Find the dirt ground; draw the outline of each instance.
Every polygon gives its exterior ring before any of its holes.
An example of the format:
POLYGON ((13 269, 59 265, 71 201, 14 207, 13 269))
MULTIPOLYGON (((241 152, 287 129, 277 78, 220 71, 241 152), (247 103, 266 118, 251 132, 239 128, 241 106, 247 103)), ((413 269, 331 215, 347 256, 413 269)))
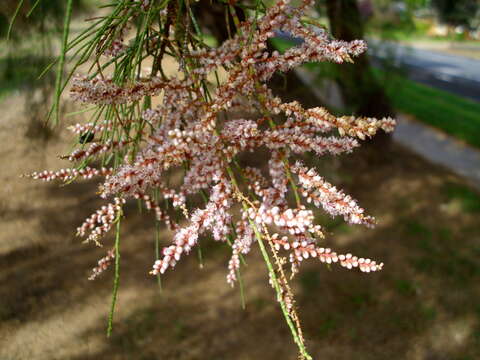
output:
MULTIPOLYGON (((0 360, 33 359, 37 360, 70 359, 296 359, 296 349, 267 282, 266 269, 257 250, 253 252, 243 273, 246 295, 246 310, 241 309, 239 288, 231 289, 225 281, 229 256, 227 247, 207 239, 202 246, 204 265, 201 270, 195 252, 181 261, 175 270, 165 275, 161 293, 154 277, 148 275, 154 258, 154 234, 151 217, 137 213, 134 204, 122 226, 122 263, 119 297, 112 338, 105 337, 113 277, 110 270, 95 281, 87 281, 90 270, 107 250, 84 244, 74 236, 76 227, 101 204, 95 194, 96 183, 87 182, 66 186, 33 182, 18 175, 42 169, 57 169, 67 165, 56 156, 69 152, 72 142, 67 129, 52 134, 44 132, 26 104, 24 95, 18 93, 2 100, 2 113, 0 117, 0 153, 2 161, 0 199, 0 360)), ((380 222, 374 230, 345 226, 342 222, 325 217, 318 218, 331 231, 326 243, 342 252, 350 252, 384 261, 383 272, 368 275, 335 267, 329 269, 317 261, 306 262, 301 272, 293 281, 309 349, 315 359, 345 359, 471 360, 480 358, 480 222, 480 196, 468 188, 462 180, 443 169, 433 166, 395 144, 381 159, 372 160, 365 149, 341 158, 327 158, 319 162, 326 179, 343 186, 380 222)), ((168 244, 171 235, 164 231, 161 242, 168 244)))

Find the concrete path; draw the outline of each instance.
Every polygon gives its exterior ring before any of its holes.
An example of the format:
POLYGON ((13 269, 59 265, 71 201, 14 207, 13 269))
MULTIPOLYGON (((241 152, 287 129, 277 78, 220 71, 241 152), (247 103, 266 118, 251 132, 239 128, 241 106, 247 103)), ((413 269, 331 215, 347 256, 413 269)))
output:
POLYGON ((462 143, 454 138, 443 133, 438 130, 425 125, 419 122, 410 119, 406 116, 400 114, 397 118, 397 127, 393 134, 394 140, 415 152, 430 161, 443 166, 449 169, 453 172, 467 179, 476 189, 480 190, 480 151, 462 143))

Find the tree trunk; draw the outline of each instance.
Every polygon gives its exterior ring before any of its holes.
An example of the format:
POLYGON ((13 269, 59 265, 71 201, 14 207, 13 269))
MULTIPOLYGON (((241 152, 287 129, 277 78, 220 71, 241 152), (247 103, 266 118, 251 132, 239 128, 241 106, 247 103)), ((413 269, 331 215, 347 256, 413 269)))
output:
MULTIPOLYGON (((383 88, 374 76, 368 56, 364 54, 355 59, 355 64, 342 64, 337 73, 337 80, 344 96, 344 99, 347 105, 352 108, 357 115, 375 117, 393 116, 393 110, 383 88)), ((362 18, 356 0, 327 0, 326 2, 328 15, 332 34, 335 38, 347 41, 364 38, 364 31, 362 18)))
POLYGON ((224 3, 216 1, 206 0, 198 0, 194 8, 194 12, 201 26, 208 29, 218 42, 220 44, 229 38, 229 33, 232 37, 236 32, 233 17, 231 11, 235 11, 235 15, 239 21, 244 21, 246 18, 245 14, 242 8, 234 5, 230 8, 224 3))

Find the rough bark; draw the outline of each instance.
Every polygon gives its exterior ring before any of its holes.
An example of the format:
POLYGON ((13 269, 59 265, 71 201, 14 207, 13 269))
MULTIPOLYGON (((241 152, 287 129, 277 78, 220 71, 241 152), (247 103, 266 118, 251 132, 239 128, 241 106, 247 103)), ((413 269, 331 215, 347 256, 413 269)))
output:
MULTIPOLYGON (((219 44, 228 39, 230 33, 233 37, 235 31, 234 19, 229 8, 223 3, 210 0, 198 0, 194 9, 195 14, 199 21, 201 26, 208 29, 209 32, 215 37, 219 44)), ((234 5, 230 8, 233 8, 237 17, 240 21, 244 21, 246 19, 244 11, 239 7, 234 5)))
MULTIPOLYGON (((346 65, 343 63, 336 73, 338 82, 348 106, 352 108, 357 115, 376 117, 393 116, 393 110, 383 88, 374 76, 368 56, 364 54, 355 59, 355 63, 346 65)), ((362 18, 356 0, 327 0, 326 2, 328 15, 332 34, 335 38, 348 41, 364 38, 364 28, 362 18)))

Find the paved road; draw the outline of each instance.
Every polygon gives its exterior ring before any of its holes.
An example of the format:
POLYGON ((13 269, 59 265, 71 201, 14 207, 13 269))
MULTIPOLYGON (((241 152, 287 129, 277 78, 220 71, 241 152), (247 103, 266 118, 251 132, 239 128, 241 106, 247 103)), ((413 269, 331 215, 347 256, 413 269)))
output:
MULTIPOLYGON (((438 88, 469 99, 480 102, 480 60, 428 50, 410 47, 396 43, 390 42, 383 42, 373 39, 368 39, 369 53, 372 57, 374 61, 374 65, 381 66, 381 59, 391 59, 396 66, 405 68, 410 79, 433 87, 438 88)), ((294 38, 289 34, 285 32, 277 31, 277 37, 292 41, 296 43, 302 43, 302 39, 294 38)))
POLYGON ((460 56, 446 54, 435 51, 414 48, 394 43, 380 43, 374 40, 369 40, 370 47, 370 53, 376 58, 391 58, 397 66, 403 66, 407 71, 408 76, 413 80, 480 102, 480 60, 472 59, 460 56))

